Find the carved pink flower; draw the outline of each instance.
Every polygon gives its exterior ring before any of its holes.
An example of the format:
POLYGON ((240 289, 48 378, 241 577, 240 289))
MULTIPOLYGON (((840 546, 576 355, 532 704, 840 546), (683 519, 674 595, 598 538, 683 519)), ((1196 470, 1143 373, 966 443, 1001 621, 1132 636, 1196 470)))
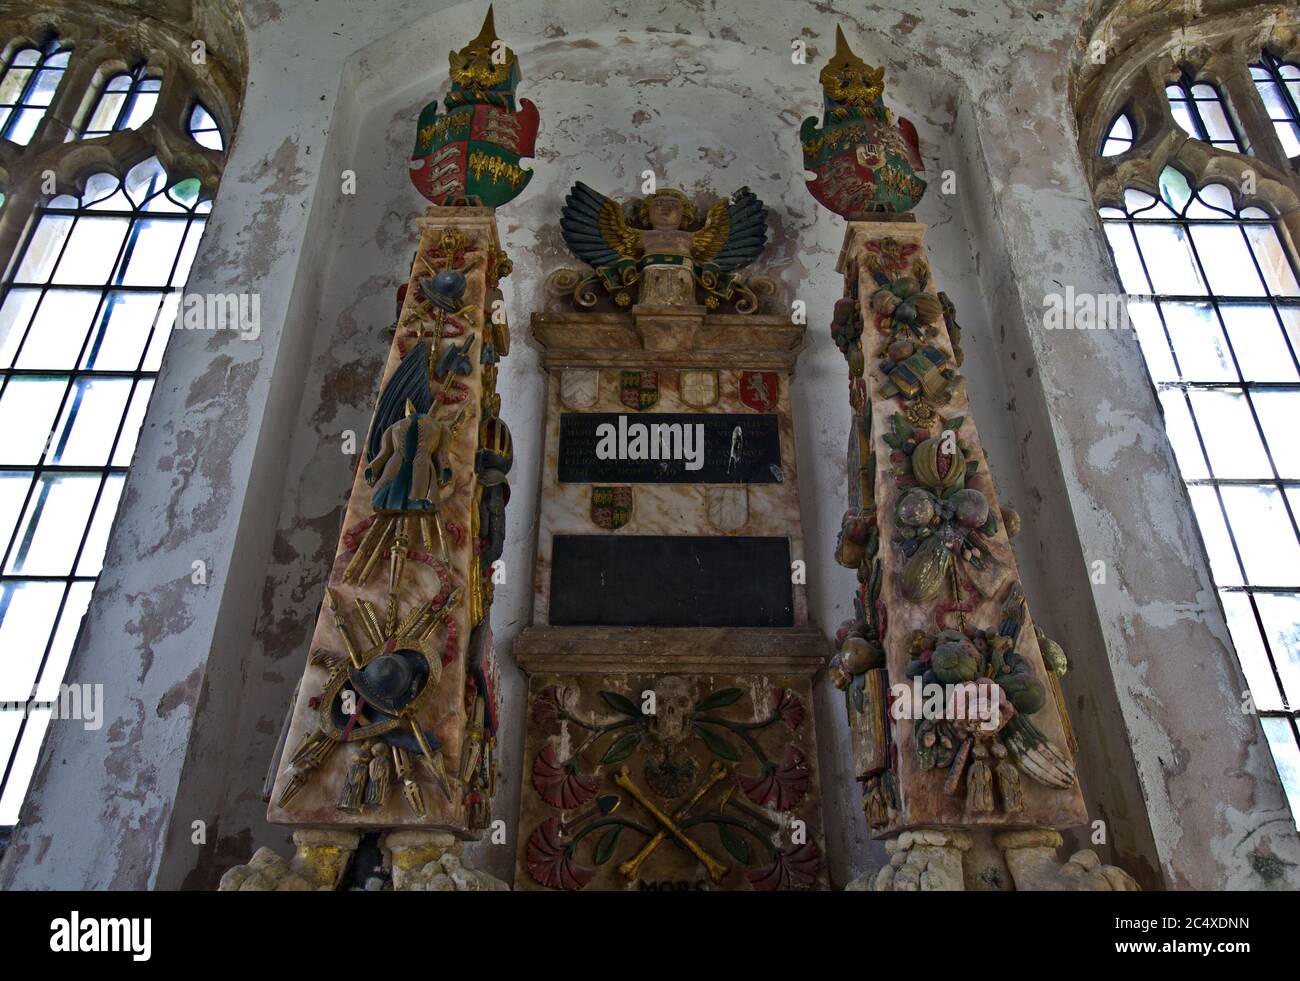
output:
POLYGON ((950 691, 946 708, 948 718, 962 734, 989 739, 1001 730, 1015 715, 1016 711, 1004 689, 990 678, 980 677, 972 681, 955 684, 950 691))
POLYGON ((779 852, 772 864, 759 870, 746 871, 746 876, 756 891, 798 890, 808 889, 814 882, 822 861, 819 851, 812 841, 779 852))
POLYGON ((768 763, 765 767, 762 775, 756 778, 739 775, 738 781, 747 798, 760 806, 771 806, 778 811, 787 811, 793 808, 802 800, 808 789, 810 773, 806 760, 798 748, 792 745, 786 748, 784 759, 780 765, 768 763))
POLYGON ((805 708, 801 699, 793 690, 787 688, 771 687, 769 695, 772 709, 789 727, 793 731, 797 731, 801 726, 805 716, 805 708))
POLYGON ((562 686, 551 685, 542 689, 534 700, 532 706, 533 722, 540 724, 544 724, 558 720, 564 710, 562 686))
POLYGON ((530 874, 537 883, 548 888, 570 891, 580 890, 590 882, 595 871, 575 865, 568 848, 560 838, 560 819, 552 817, 546 820, 533 831, 527 843, 526 860, 530 874))
POLYGON ((548 744, 538 755, 532 767, 532 780, 534 788, 546 803, 562 810, 569 810, 587 803, 596 795, 599 785, 595 777, 579 774, 572 763, 561 763, 558 759, 553 745, 548 744))

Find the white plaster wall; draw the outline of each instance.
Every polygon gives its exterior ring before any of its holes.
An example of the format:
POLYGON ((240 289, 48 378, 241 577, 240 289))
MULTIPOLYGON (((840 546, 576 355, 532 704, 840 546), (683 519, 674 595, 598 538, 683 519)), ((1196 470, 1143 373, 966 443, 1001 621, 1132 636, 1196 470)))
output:
MULTIPOLYGON (((1070 280, 1079 289, 1115 289, 1075 152, 1064 76, 1082 3, 1047 13, 1017 2, 852 4, 791 2, 604 4, 567 0, 501 5, 497 31, 521 56, 521 95, 536 101, 543 116, 533 183, 498 216, 516 272, 504 285, 516 341, 499 385, 517 449, 504 584, 492 613, 509 680, 509 643, 528 617, 542 377, 525 335, 546 272, 569 262, 555 224, 563 194, 574 178, 626 197, 644 168, 690 193, 749 185, 773 210, 766 266, 809 307, 812 340, 796 374, 797 437, 812 611, 828 633, 849 611, 853 577, 830 558, 844 497, 848 421, 844 366, 827 333, 843 224, 803 191, 796 128, 821 108, 816 78, 839 20, 861 56, 888 69, 887 101, 918 124, 933 188, 919 209, 940 283, 958 305, 975 412, 1001 490, 1026 516, 1019 552, 1036 615, 1076 656, 1068 687, 1084 747, 1083 783, 1091 808, 1113 824, 1114 853, 1148 883, 1257 885, 1243 843, 1264 836, 1279 855, 1295 857, 1295 835, 1279 826, 1280 793, 1256 725, 1240 724, 1215 744, 1191 728, 1188 703, 1234 707, 1240 684, 1133 338, 1048 338, 1036 326, 1043 292, 1070 280), (1172 640, 1214 668, 1193 678, 1150 659, 1172 640), (1113 590, 1092 594, 1083 562, 1098 555, 1113 563, 1113 590), (1140 485, 1130 478, 1131 463, 1092 452, 1101 443, 1142 450, 1140 485), (790 64, 790 39, 809 43, 809 66, 790 64), (941 170, 957 177, 957 194, 939 194, 941 170), (1223 803, 1203 801, 1205 787, 1222 788, 1223 803)), ((405 167, 419 107, 445 92, 446 53, 478 32, 479 4, 435 12, 422 0, 371 2, 363 13, 342 0, 247 3, 251 71, 243 121, 190 288, 263 292, 260 341, 178 335, 169 351, 75 670, 83 681, 127 675, 109 690, 107 740, 56 728, 43 753, 30 808, 0 872, 7 886, 207 885, 263 842, 283 846, 287 834, 265 826, 259 792, 320 599, 353 463, 337 449, 343 430, 364 432, 422 200, 409 185, 405 167), (204 591, 188 584, 192 560, 207 558, 217 573, 204 591), (211 823, 206 848, 190 843, 190 820, 211 823), (357 172, 356 196, 339 193, 342 170, 357 172)), ((826 823, 839 883, 881 860, 865 835, 855 789, 842 772, 848 749, 838 700, 825 689, 819 706, 826 823)), ((511 823, 518 795, 520 686, 506 681, 505 782, 494 809, 511 823)), ((480 849, 480 864, 507 876, 513 846, 480 849)))

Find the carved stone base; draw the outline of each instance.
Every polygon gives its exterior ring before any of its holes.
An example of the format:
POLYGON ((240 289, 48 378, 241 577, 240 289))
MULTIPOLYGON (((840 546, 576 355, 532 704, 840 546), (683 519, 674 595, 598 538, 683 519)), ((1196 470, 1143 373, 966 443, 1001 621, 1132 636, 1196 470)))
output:
POLYGON ((991 835, 999 858, 980 835, 936 829, 908 831, 885 843, 890 856, 887 866, 859 877, 846 886, 846 891, 983 891, 1013 888, 1018 891, 1139 891, 1134 879, 1118 867, 1103 865, 1092 850, 1080 850, 1062 864, 1057 853, 1064 841, 1059 833, 1049 828, 1002 832, 991 835))
MULTIPOLYGON (((287 860, 268 847, 259 848, 249 863, 229 869, 220 880, 219 891, 331 891, 340 888, 362 836, 360 832, 347 830, 301 830, 294 832, 295 855, 287 860)), ((508 884, 486 873, 465 866, 460 857, 464 842, 447 832, 408 830, 389 833, 380 841, 384 859, 380 872, 389 872, 393 891, 508 891, 508 884)), ((366 883, 365 890, 381 890, 391 885, 378 875, 366 883)))
POLYGON ((288 861, 268 847, 259 848, 248 864, 231 868, 221 878, 217 891, 329 891, 337 888, 361 838, 360 832, 343 830, 300 830, 293 833, 295 853, 288 861))
POLYGON ((890 857, 888 864, 872 876, 863 876, 846 888, 855 891, 961 891, 965 889, 963 856, 974 844, 969 833, 934 830, 919 830, 903 833, 885 844, 890 857))
POLYGON ((1087 849, 1075 852, 1064 864, 1060 863, 1057 852, 1063 843, 1062 837, 1055 831, 1048 829, 1003 832, 994 836, 995 843, 1002 852, 1019 891, 1141 891, 1133 877, 1117 867, 1102 864, 1094 852, 1087 849))
POLYGON ((393 891, 509 891, 509 885, 492 876, 465 866, 459 857, 464 843, 448 833, 409 830, 391 833, 384 838, 383 848, 390 861, 393 891))

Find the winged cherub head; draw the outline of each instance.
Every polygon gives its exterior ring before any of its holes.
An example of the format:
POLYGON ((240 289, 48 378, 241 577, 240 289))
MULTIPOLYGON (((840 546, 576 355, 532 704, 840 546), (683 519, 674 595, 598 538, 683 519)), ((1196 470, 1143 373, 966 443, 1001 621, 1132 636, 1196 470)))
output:
POLYGON ((643 199, 638 209, 638 218, 642 224, 656 230, 675 230, 688 227, 695 222, 695 209, 684 193, 676 189, 661 189, 643 199))
POLYGON ((621 269, 638 261, 648 253, 664 254, 674 247, 697 264, 708 263, 724 271, 733 271, 753 261, 762 251, 766 241, 766 206, 747 188, 741 188, 728 199, 717 200, 708 208, 701 228, 685 231, 695 222, 696 212, 688 197, 678 189, 662 189, 646 197, 636 209, 636 221, 645 228, 632 227, 619 203, 578 181, 567 196, 560 225, 567 245, 578 258, 598 269, 621 269))

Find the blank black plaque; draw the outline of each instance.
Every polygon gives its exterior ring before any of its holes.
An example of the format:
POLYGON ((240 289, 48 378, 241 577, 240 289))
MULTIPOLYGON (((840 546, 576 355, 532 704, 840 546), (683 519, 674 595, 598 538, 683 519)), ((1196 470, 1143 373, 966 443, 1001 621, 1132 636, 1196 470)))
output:
POLYGON ((664 536, 582 535, 553 538, 550 623, 556 626, 754 627, 786 627, 794 625, 789 540, 783 537, 664 536))

